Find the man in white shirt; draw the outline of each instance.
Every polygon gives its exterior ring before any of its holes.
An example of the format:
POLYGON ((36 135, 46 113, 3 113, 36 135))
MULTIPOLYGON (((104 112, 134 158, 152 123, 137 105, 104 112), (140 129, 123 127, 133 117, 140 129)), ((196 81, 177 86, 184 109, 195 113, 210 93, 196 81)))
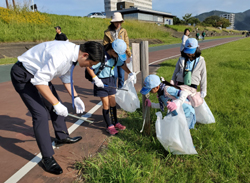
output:
POLYGON ((77 113, 83 113, 85 110, 85 106, 83 102, 77 94, 72 83, 72 89, 71 86, 72 81, 71 72, 76 64, 78 63, 80 67, 90 67, 104 61, 104 55, 103 46, 99 43, 92 41, 86 42, 85 44, 77 45, 70 42, 58 41, 47 42, 41 43, 33 47, 20 56, 18 58, 18 62, 14 64, 11 70, 11 79, 14 87, 31 113, 33 122, 33 127, 36 140, 43 157, 41 162, 45 165, 45 170, 56 175, 62 173, 62 170, 53 157, 54 152, 51 144, 51 140, 49 132, 48 119, 48 111, 55 131, 56 140, 56 144, 74 143, 82 139, 80 136, 72 138, 69 136, 64 118, 69 114, 67 108, 62 104, 52 83, 51 80, 56 77, 60 77, 66 89, 70 95, 73 93, 72 104, 73 102, 77 113))

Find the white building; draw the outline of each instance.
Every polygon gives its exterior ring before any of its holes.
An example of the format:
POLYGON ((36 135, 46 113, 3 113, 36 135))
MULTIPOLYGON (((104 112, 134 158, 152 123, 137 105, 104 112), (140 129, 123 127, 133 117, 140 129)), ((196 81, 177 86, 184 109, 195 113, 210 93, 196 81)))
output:
POLYGON ((145 9, 152 9, 152 0, 104 0, 105 12, 112 11, 116 11, 117 9, 117 3, 127 1, 125 2, 129 2, 134 3, 134 7, 145 9))
POLYGON ((228 28, 227 26, 227 29, 234 29, 235 18, 235 14, 221 14, 220 17, 228 19, 231 24, 228 28))
POLYGON ((152 10, 152 0, 125 0, 127 1, 121 0, 104 0, 105 4, 105 9, 106 17, 111 19, 115 11, 116 12, 120 12, 125 20, 128 19, 132 19, 141 21, 154 22, 160 24, 164 24, 173 25, 173 19, 175 16, 170 13, 157 11, 152 10), (110 3, 112 4, 107 4, 110 3))

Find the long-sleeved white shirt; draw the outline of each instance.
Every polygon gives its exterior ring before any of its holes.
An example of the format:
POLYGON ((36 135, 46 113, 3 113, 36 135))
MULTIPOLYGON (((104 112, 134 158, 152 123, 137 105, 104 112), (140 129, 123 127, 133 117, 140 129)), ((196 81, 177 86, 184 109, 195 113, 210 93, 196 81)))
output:
POLYGON ((33 47, 17 58, 21 62, 22 62, 27 71, 34 75, 34 78, 31 79, 31 83, 34 85, 47 85, 52 79, 59 76, 63 83, 70 83, 70 70, 72 63, 78 61, 79 49, 79 45, 70 42, 62 41, 50 41, 48 42, 41 43, 33 47))
POLYGON ((185 44, 187 40, 189 37, 185 35, 183 35, 182 39, 181 48, 180 46, 180 51, 183 51, 185 46, 185 44))

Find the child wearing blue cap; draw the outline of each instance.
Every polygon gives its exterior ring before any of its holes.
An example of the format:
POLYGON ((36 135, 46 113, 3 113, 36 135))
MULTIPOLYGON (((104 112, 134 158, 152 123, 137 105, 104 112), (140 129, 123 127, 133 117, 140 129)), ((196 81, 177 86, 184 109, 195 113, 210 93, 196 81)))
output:
POLYGON ((172 80, 169 82, 174 85, 186 85, 192 87, 196 89, 200 84, 201 97, 204 99, 207 93, 207 78, 206 65, 204 57, 201 56, 201 52, 199 48, 198 41, 194 38, 189 38, 187 40, 183 51, 184 53, 179 59, 176 65, 175 70, 172 77, 172 80))
POLYGON ((121 130, 125 130, 127 127, 119 123, 117 119, 117 113, 115 97, 116 91, 115 87, 114 68, 119 66, 128 73, 128 77, 136 83, 136 74, 131 72, 127 67, 125 63, 127 57, 125 51, 126 53, 127 46, 125 42, 121 39, 117 39, 113 42, 105 45, 106 57, 106 62, 104 66, 100 64, 95 65, 90 68, 86 68, 88 72, 92 78, 94 83, 94 96, 100 97, 103 104, 103 117, 105 122, 107 126, 107 130, 112 136, 118 133, 117 129, 121 130), (98 72, 100 68, 102 72, 98 72), (110 116, 109 114, 110 111, 110 116))
POLYGON ((158 94, 158 97, 159 103, 153 103, 148 99, 145 100, 145 105, 149 107, 161 109, 163 111, 164 111, 164 107, 167 107, 170 111, 171 112, 175 111, 178 107, 182 106, 187 120, 189 129, 193 129, 196 122, 195 111, 193 107, 190 104, 187 99, 188 95, 192 95, 192 92, 187 90, 181 90, 181 88, 180 87, 171 85, 169 82, 165 81, 161 82, 160 78, 156 75, 150 75, 146 77, 144 81, 144 85, 140 92, 141 94, 145 95, 149 93, 149 92, 158 94))

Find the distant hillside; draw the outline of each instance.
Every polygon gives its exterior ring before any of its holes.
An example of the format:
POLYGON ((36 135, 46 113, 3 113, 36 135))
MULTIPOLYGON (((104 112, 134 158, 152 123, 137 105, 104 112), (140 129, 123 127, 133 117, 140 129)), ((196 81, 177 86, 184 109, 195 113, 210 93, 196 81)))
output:
MULTIPOLYGON (((235 15, 235 29, 238 30, 250 30, 250 9, 242 13, 234 13, 235 15)), ((203 13, 197 16, 194 16, 200 20, 200 21, 204 21, 205 19, 206 18, 210 16, 216 15, 218 16, 222 14, 229 13, 231 12, 227 12, 214 10, 214 11, 203 13)))

